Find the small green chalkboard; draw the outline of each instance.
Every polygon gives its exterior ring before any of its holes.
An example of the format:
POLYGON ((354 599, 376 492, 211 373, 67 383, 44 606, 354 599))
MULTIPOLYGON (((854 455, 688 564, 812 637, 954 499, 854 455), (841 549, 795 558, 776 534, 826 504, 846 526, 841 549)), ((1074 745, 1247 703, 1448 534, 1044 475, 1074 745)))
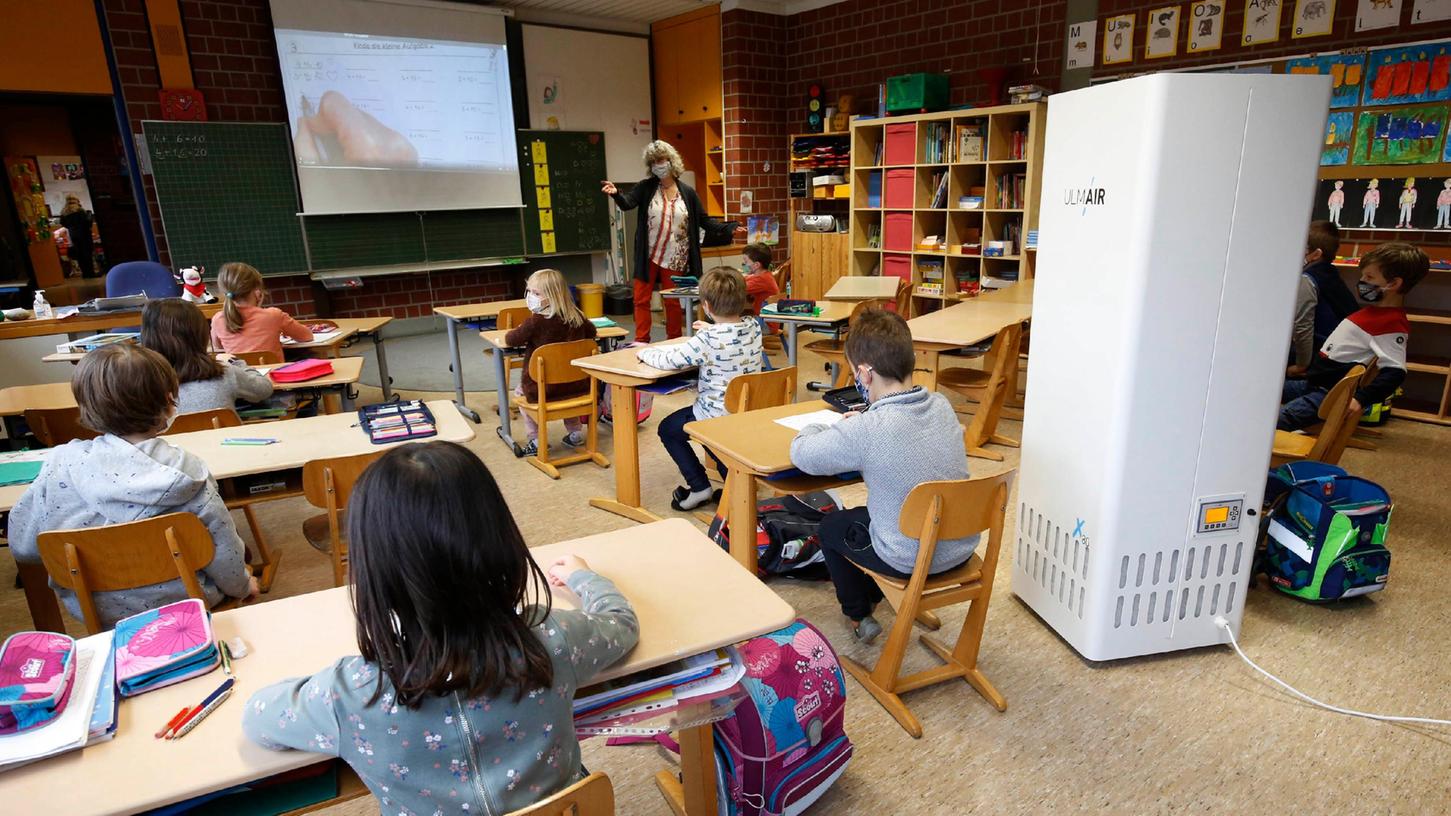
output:
POLYGON ((524 242, 520 227, 520 210, 512 208, 313 216, 305 217, 306 237, 313 270, 327 270, 360 267, 425 264, 429 262, 510 258, 524 255, 524 242))
POLYGON ((203 265, 212 276, 226 261, 243 260, 268 275, 307 272, 289 133, 285 124, 172 122, 147 120, 141 124, 173 266, 203 265))
POLYGON ((607 178, 604 133, 595 131, 520 130, 518 134, 520 178, 525 206, 523 217, 527 250, 529 255, 602 251, 610 250, 609 200, 600 190, 600 182, 607 178))

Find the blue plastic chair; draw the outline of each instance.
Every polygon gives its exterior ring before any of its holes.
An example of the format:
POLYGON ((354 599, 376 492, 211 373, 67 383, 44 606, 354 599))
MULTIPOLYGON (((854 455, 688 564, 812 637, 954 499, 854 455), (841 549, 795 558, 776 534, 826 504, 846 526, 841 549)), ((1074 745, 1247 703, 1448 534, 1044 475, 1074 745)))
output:
POLYGON ((115 297, 138 294, 144 291, 149 298, 180 297, 181 289, 170 269, 158 263, 147 261, 134 261, 121 263, 111 267, 106 277, 106 297, 115 297))

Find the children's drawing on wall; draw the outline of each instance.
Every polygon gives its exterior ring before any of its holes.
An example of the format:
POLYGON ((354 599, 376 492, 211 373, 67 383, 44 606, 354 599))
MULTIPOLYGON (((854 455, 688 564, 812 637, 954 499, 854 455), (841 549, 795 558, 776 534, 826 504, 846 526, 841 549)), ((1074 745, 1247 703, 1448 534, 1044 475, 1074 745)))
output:
POLYGON ((1332 79, 1332 94, 1330 104, 1330 108, 1354 107, 1360 103, 1365 70, 1365 54, 1309 57, 1290 60, 1286 63, 1286 74, 1312 74, 1329 75, 1332 79))
POLYGON ((1371 52, 1367 65, 1366 89, 1363 102, 1365 106, 1431 102, 1451 99, 1451 40, 1424 45, 1384 49, 1371 52))
POLYGON ((1436 162, 1443 154, 1443 141, 1448 108, 1444 105, 1423 105, 1361 112, 1357 123, 1352 163, 1370 165, 1419 164, 1436 162))
POLYGON ((1354 131, 1354 114, 1348 111, 1330 112, 1327 119, 1320 161, 1320 166, 1337 166, 1347 164, 1354 131))
POLYGON ((1292 38, 1301 38, 1330 35, 1335 15, 1335 0, 1296 0, 1294 11, 1292 17, 1292 38))
POLYGON ((1443 186, 1436 199, 1437 219, 1434 229, 1446 229, 1451 228, 1451 178, 1443 180, 1443 186))
POLYGON ((1371 179, 1362 198, 1363 216, 1361 227, 1375 227, 1375 214, 1380 202, 1379 179, 1371 179))
POLYGON ((1412 213, 1417 201, 1417 192, 1415 188, 1415 179, 1412 177, 1405 180, 1403 189, 1398 199, 1399 209, 1399 216, 1396 228, 1412 228, 1412 213))
POLYGON ((1243 21, 1242 45, 1248 46, 1273 42, 1279 39, 1280 21, 1283 8, 1280 0, 1245 0, 1245 5, 1243 21))
POLYGON ((1338 227, 1342 226, 1340 219, 1341 212, 1345 202, 1344 183, 1341 179, 1334 181, 1332 191, 1327 198, 1327 202, 1329 217, 1328 219, 1338 227))
POLYGON ((1177 5, 1149 10, 1147 15, 1145 57, 1149 59, 1170 57, 1176 55, 1180 9, 1177 5))
POLYGON ((1220 48, 1221 44, 1224 19, 1224 5, 1227 0, 1203 0, 1191 4, 1189 22, 1188 51, 1192 53, 1206 52, 1220 48))

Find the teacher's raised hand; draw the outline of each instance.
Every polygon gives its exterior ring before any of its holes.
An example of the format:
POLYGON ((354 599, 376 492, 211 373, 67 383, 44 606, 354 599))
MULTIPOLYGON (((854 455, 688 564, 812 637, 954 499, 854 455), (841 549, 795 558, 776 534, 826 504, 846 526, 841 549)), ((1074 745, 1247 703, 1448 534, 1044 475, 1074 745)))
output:
POLYGON ((601 180, 602 192, 607 195, 614 195, 618 192, 616 186, 611 182, 601 180))

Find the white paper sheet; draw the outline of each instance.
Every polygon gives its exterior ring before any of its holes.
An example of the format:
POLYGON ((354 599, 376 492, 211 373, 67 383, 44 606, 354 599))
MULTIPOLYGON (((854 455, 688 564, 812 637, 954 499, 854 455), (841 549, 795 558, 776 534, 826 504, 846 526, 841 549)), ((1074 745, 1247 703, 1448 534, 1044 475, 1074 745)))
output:
POLYGON ((843 418, 843 414, 829 409, 824 409, 809 413, 790 416, 776 419, 775 422, 798 432, 808 425, 817 424, 832 425, 843 418))

